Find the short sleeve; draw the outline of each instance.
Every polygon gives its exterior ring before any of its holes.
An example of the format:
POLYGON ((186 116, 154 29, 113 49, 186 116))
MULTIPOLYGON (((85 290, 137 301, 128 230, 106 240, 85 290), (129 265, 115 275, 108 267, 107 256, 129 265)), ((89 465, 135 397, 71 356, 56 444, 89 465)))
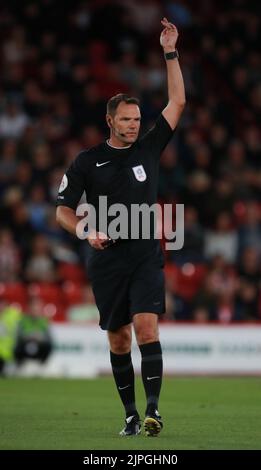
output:
POLYGON ((76 158, 67 171, 64 175, 58 190, 58 194, 57 199, 56 206, 66 206, 71 208, 76 209, 84 191, 85 191, 85 173, 83 169, 83 158, 84 154, 82 151, 76 158))
POLYGON ((161 113, 156 121, 155 125, 140 139, 141 143, 147 145, 154 151, 160 154, 164 149, 172 137, 175 130, 172 129, 167 121, 161 113))

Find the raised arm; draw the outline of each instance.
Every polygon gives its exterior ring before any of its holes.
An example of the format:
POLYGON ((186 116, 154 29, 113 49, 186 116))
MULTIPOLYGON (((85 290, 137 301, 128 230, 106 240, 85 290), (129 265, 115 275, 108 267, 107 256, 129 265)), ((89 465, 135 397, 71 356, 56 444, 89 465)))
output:
POLYGON ((167 121, 172 129, 176 127, 182 112, 185 105, 185 92, 184 83, 178 59, 175 55, 170 53, 176 52, 176 44, 178 37, 178 32, 176 27, 165 18, 161 22, 164 27, 160 37, 160 43, 163 49, 166 61, 168 90, 168 103, 162 112, 163 116, 167 121))

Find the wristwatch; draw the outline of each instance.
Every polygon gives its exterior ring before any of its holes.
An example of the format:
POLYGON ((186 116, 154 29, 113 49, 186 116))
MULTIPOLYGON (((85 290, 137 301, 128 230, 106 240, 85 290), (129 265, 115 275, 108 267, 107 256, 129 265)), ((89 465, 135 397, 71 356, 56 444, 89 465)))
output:
POLYGON ((171 60, 176 58, 179 59, 179 54, 177 50, 177 49, 171 52, 168 52, 164 53, 165 60, 171 60))

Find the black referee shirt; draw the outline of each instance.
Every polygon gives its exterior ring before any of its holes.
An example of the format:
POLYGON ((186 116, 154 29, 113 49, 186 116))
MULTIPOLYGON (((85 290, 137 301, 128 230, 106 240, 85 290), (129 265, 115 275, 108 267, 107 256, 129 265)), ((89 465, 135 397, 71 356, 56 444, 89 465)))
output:
POLYGON ((112 147, 105 142, 99 145, 83 151, 78 155, 64 176, 60 186, 57 201, 57 206, 65 206, 76 209, 83 194, 85 192, 87 202, 95 207, 98 217, 99 211, 99 196, 107 196, 108 209, 112 204, 119 203, 124 204, 130 213, 131 204, 146 204, 151 205, 157 202, 158 176, 160 155, 163 150, 173 135, 173 131, 161 113, 153 128, 128 148, 117 149, 112 147))

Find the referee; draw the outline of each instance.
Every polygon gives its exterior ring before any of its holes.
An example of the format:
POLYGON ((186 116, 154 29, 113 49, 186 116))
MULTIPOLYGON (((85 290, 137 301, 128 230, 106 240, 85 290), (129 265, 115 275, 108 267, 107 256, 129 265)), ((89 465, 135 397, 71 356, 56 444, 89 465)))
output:
MULTIPOLYGON (((142 378, 147 400, 144 425, 146 435, 155 436, 161 431, 163 424, 158 409, 158 404, 162 380, 162 351, 159 339, 158 316, 165 312, 165 297, 163 267, 163 258, 159 241, 153 238, 117 240, 113 243, 106 233, 88 227, 87 238, 91 248, 88 270, 100 316, 100 327, 108 332, 112 370, 117 388, 126 413, 125 425, 120 436, 138 435, 141 431, 141 424, 135 401, 134 372, 131 358, 132 322, 142 359, 141 366, 142 378)), ((124 94, 118 94, 108 101, 106 118, 110 131, 110 137, 106 142, 82 152, 78 155, 64 176, 59 191, 57 202, 57 219, 61 226, 74 235, 80 219, 76 215, 76 209, 84 191, 87 199, 99 213, 99 196, 107 196, 108 208, 113 204, 120 203, 130 210, 132 204, 155 204, 157 199, 158 172, 160 155, 172 136, 185 104, 185 91, 176 48, 178 33, 176 27, 165 18, 161 21, 163 28, 160 39, 166 61, 168 85, 168 103, 151 129, 139 139, 140 115, 139 101, 124 94)))

